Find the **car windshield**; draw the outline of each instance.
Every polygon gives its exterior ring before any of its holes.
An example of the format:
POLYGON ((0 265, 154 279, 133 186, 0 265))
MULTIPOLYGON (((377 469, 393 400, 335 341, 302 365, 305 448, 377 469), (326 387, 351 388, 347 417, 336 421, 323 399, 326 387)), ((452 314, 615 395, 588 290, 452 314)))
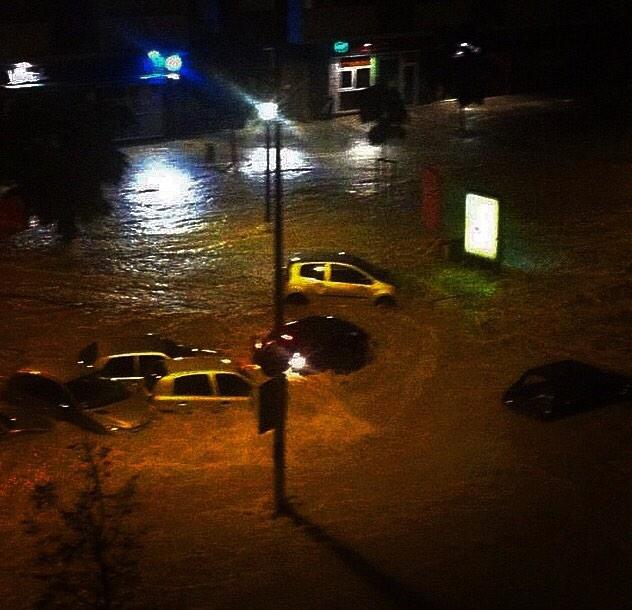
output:
POLYGON ((92 409, 105 406, 110 404, 124 400, 130 396, 129 390, 121 383, 105 379, 90 377, 82 377, 67 383, 66 386, 70 391, 77 401, 78 405, 82 405, 86 409, 92 409))

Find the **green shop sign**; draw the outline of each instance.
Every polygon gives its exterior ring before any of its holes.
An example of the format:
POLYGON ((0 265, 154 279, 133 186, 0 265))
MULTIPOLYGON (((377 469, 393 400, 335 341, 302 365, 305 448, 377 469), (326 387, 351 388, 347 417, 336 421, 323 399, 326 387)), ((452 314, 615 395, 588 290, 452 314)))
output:
POLYGON ((336 41, 333 45, 333 49, 335 53, 347 53, 349 50, 349 43, 346 41, 336 41))

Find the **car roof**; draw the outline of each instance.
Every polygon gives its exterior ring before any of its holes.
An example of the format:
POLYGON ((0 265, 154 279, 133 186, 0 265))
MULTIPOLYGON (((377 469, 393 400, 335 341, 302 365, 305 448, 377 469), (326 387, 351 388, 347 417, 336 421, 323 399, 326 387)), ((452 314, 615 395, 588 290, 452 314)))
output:
POLYGON ((307 328, 314 328, 319 326, 323 326, 327 328, 336 328, 362 331, 359 327, 353 323, 343 319, 329 315, 312 315, 289 321, 284 324, 284 328, 300 327, 307 328))
POLYGON ((390 273, 387 271, 360 257, 344 251, 334 252, 336 251, 302 251, 293 253, 288 257, 288 268, 292 263, 303 262, 336 262, 354 265, 368 272, 376 278, 384 281, 391 282, 390 273))
POLYGON ((166 343, 164 339, 158 335, 148 334, 122 338, 118 337, 103 339, 93 342, 84 348, 81 352, 81 359, 88 364, 103 356, 107 356, 149 351, 165 353, 166 343))
POLYGON ((193 357, 173 359, 165 361, 165 375, 182 372, 197 372, 208 371, 231 372, 240 372, 237 366, 228 358, 221 356, 205 356, 203 357, 193 357))
POLYGON ((46 361, 37 361, 22 367, 14 372, 11 376, 22 374, 38 375, 64 384, 76 379, 86 376, 86 370, 77 364, 55 361, 50 362, 46 361))
POLYGON ((539 374, 546 377, 559 376, 564 376, 566 377, 580 375, 604 375, 611 372, 593 365, 572 359, 566 359, 549 363, 529 369, 525 374, 539 374))
POLYGON ((116 356, 143 353, 163 354, 170 357, 177 357, 186 352, 192 351, 207 354, 221 354, 219 350, 200 348, 194 348, 157 334, 148 333, 142 335, 108 338, 92 342, 81 350, 78 357, 79 362, 86 365, 94 364, 100 358, 108 356, 116 356))

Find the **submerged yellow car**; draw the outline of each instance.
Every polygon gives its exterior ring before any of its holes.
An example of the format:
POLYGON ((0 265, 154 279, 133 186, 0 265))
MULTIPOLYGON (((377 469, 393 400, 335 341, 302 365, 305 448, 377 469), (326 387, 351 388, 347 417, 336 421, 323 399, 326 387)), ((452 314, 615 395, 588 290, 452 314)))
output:
POLYGON ((151 405, 159 411, 187 412, 195 408, 215 409, 233 406, 254 406, 254 398, 258 383, 257 374, 260 368, 256 366, 240 368, 234 365, 230 359, 222 357, 200 357, 164 360, 157 368, 154 375, 146 377, 144 385, 151 405))
POLYGON ((370 299, 375 305, 394 306, 396 289, 388 272, 359 257, 344 252, 330 253, 305 253, 293 254, 289 259, 286 269, 286 281, 285 292, 287 301, 293 303, 305 303, 314 297, 323 296, 361 298, 370 299))

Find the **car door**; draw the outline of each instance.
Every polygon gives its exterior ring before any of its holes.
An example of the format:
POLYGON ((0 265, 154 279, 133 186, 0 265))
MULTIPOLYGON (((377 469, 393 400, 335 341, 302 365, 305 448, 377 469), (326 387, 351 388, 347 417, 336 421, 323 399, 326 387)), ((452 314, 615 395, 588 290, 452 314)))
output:
POLYGON ((318 295, 324 293, 326 288, 325 279, 326 265, 324 263, 315 262, 317 263, 304 263, 300 265, 298 282, 302 291, 306 294, 318 295))
POLYGON ((134 355, 123 355, 119 356, 111 356, 99 372, 99 376, 109 379, 126 381, 139 379, 138 370, 134 355))
POLYGON ((198 407, 213 407, 217 404, 218 400, 209 372, 196 371, 195 372, 170 375, 161 379, 156 385, 152 397, 152 402, 159 410, 176 411, 186 411, 198 407))
POLYGON ((355 267, 351 265, 339 263, 329 263, 329 271, 325 285, 325 294, 332 296, 353 297, 371 297, 371 287, 373 283, 373 279, 363 272, 355 267))

